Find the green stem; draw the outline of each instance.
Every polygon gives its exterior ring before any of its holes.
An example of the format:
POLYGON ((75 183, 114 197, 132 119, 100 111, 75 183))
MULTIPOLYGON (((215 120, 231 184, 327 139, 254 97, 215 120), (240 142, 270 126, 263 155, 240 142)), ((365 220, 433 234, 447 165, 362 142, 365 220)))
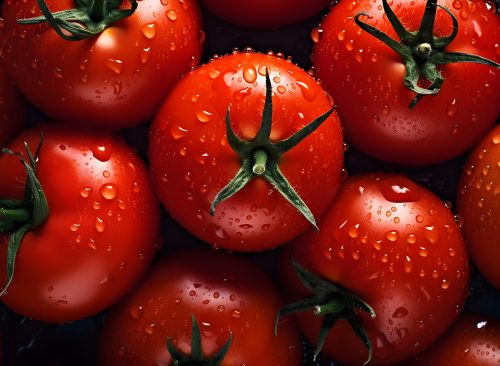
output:
POLYGON ((316 316, 323 316, 332 313, 339 313, 343 312, 346 308, 347 307, 345 301, 333 301, 333 300, 323 305, 317 305, 315 306, 313 311, 316 316))
POLYGON ((101 21, 105 18, 107 1, 105 0, 94 0, 92 3, 89 13, 90 18, 97 23, 101 21))
POLYGON ((266 168, 268 156, 267 152, 264 150, 260 149, 254 152, 254 164, 252 168, 253 173, 260 175, 264 174, 266 170, 266 168))
POLYGON ((25 208, 12 209, 8 209, 1 207, 0 208, 0 220, 9 220, 17 222, 22 222, 22 223, 26 222, 30 220, 32 216, 32 212, 29 209, 25 208))

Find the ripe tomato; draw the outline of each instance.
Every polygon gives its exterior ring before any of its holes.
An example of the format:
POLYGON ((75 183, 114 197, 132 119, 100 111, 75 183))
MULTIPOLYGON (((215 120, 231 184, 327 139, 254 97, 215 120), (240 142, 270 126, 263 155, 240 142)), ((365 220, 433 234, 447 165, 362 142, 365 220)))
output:
MULTIPOLYGON (((319 233, 309 231, 292 242, 289 254, 303 267, 328 283, 334 283, 363 300, 372 307, 376 315, 374 319, 356 309, 340 315, 349 318, 354 310, 355 315, 353 323, 358 322, 366 331, 373 349, 373 363, 386 365, 398 363, 424 349, 437 339, 458 316, 468 290, 469 274, 468 260, 461 232, 448 208, 434 194, 403 176, 384 174, 352 176, 342 186, 333 203, 319 224, 319 233)), ((340 319, 329 331, 322 352, 346 365, 360 365, 368 359, 366 348, 346 321, 340 319)), ((308 340, 316 344, 322 320, 311 311, 297 313, 299 328, 308 340)), ((283 271, 285 283, 294 301, 310 296, 310 292, 300 283, 290 264, 290 258, 286 255, 283 271)), ((327 313, 324 319, 328 322, 335 313, 327 313)), ((315 311, 329 308, 320 302, 313 305, 323 305, 315 311)), ((328 300, 337 297, 330 294, 324 294, 328 300)))
POLYGON ((251 179, 240 191, 217 206, 213 217, 210 213, 216 196, 247 165, 247 160, 230 146, 224 121, 229 107, 230 127, 246 147, 258 145, 251 153, 262 149, 269 153, 267 171, 281 169, 283 175, 309 208, 315 218, 325 211, 335 194, 340 181, 343 153, 341 132, 336 114, 332 114, 320 127, 281 157, 273 156, 270 151, 269 142, 278 144, 296 133, 309 123, 332 108, 332 101, 321 88, 307 73, 290 62, 273 56, 255 53, 240 53, 218 58, 187 75, 174 89, 166 100, 151 126, 149 152, 152 178, 161 202, 174 218, 196 236, 213 245, 236 250, 255 251, 276 247, 302 232, 310 225, 297 209, 291 205, 273 185, 260 178, 251 179), (260 145, 261 120, 270 114, 263 113, 266 90, 266 68, 269 72, 272 89, 272 129, 269 125, 270 136, 260 145))
MULTIPOLYGON (((380 30, 395 40, 399 39, 384 13, 381 1, 357 0, 353 1, 341 1, 324 20, 320 26, 322 37, 315 33, 317 42, 313 52, 313 65, 326 90, 330 92, 338 104, 338 112, 342 121, 347 141, 364 152, 379 159, 400 164, 411 165, 430 164, 445 161, 459 155, 474 145, 495 122, 500 112, 500 84, 498 68, 471 62, 445 64, 437 66, 445 79, 438 94, 425 96, 410 110, 409 105, 416 95, 404 85, 405 62, 401 56, 388 46, 360 28, 353 19, 360 12, 366 13, 359 20, 380 30)), ((438 3, 454 14, 458 22, 458 32, 455 39, 444 50, 448 52, 464 52, 485 57, 499 63, 498 40, 500 36, 500 20, 491 4, 482 0, 443 0, 438 3)), ((426 4, 425 0, 393 0, 390 7, 408 31, 418 31, 426 4)), ((437 37, 443 37, 451 34, 453 30, 451 16, 438 7, 433 34, 437 37)), ((420 86, 428 84, 421 80, 420 86)))
MULTIPOLYGON (((174 254, 156 265, 141 286, 114 310, 106 321, 103 330, 100 364, 104 366, 119 365, 172 365, 172 357, 167 350, 166 343, 168 339, 181 354, 191 355, 192 315, 196 320, 201 331, 201 345, 203 355, 211 359, 232 336, 228 352, 219 366, 245 365, 250 366, 299 366, 301 362, 301 346, 298 332, 289 320, 281 323, 279 336, 274 335, 274 319, 282 301, 275 286, 263 271, 245 258, 223 252, 195 249, 174 254)), ((188 364, 207 364, 192 361, 188 364)))
POLYGON ((332 0, 315 0, 307 2, 300 0, 275 0, 271 1, 265 0, 241 0, 237 1, 225 0, 201 0, 201 2, 207 9, 215 14, 219 17, 227 21, 240 26, 256 28, 270 28, 272 29, 291 24, 308 18, 328 7, 332 0))
POLYGON ((0 147, 3 147, 17 135, 21 132, 26 122, 27 112, 27 106, 25 100, 13 84, 11 79, 7 74, 2 64, 0 62, 0 147))
POLYGON ((497 125, 483 138, 470 155, 462 173, 457 200, 457 211, 463 218, 463 230, 468 246, 471 257, 481 272, 496 288, 500 290, 500 272, 497 267, 500 262, 500 176, 499 162, 500 158, 500 125, 497 125))
MULTIPOLYGON (((34 153, 43 130, 44 138, 37 164, 37 174, 49 205, 49 215, 44 223, 30 231, 23 237, 15 262, 14 277, 2 301, 16 312, 31 318, 48 322, 64 322, 78 319, 92 315, 110 306, 128 291, 143 273, 152 259, 159 237, 159 208, 151 186, 145 166, 135 153, 121 140, 113 136, 91 132, 79 132, 60 125, 52 125, 24 132, 8 146, 15 152, 24 152, 23 144, 26 140, 34 153)), ((4 174, 0 182, 0 198, 22 198, 26 173, 16 157, 4 153, 0 160, 0 169, 4 174)), ((7 247, 8 233, 0 237, 0 283, 4 286, 6 282, 7 247)))
MULTIPOLYGON (((194 0, 173 1, 143 0, 138 2, 137 8, 131 16, 113 24, 100 33, 88 39, 77 41, 65 41, 49 25, 17 25, 17 19, 34 17, 41 14, 36 1, 8 1, 4 2, 3 8, 5 38, 2 47, 2 54, 7 68, 20 89, 32 103, 51 117, 70 123, 101 125, 115 129, 135 125, 153 116, 172 87, 181 77, 199 62, 202 44, 201 21, 197 4, 194 0)), ((47 6, 53 13, 74 7, 75 1, 45 0, 47 6)))
POLYGON ((466 313, 461 315, 457 322, 433 345, 421 354, 415 357, 408 365, 428 365, 451 366, 457 365, 464 366, 495 366, 499 364, 500 356, 500 321, 497 319, 477 314, 466 313))

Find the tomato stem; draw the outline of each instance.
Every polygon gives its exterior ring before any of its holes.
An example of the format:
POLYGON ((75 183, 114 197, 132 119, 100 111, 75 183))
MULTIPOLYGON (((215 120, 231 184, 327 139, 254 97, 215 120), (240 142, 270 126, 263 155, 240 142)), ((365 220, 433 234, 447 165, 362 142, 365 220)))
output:
POLYGON ((437 0, 427 0, 425 9, 418 32, 411 32, 406 29, 388 4, 386 0, 382 0, 385 14, 399 38, 399 43, 378 29, 360 20, 361 16, 369 16, 365 13, 358 13, 354 18, 357 25, 362 29, 386 44, 401 56, 405 63, 405 69, 404 84, 407 88, 416 93, 416 95, 409 105, 411 110, 424 95, 431 95, 439 93, 444 78, 437 66, 442 64, 462 62, 472 62, 500 68, 500 64, 481 56, 455 52, 446 52, 445 48, 454 40, 458 33, 458 19, 449 9, 437 4, 437 0), (438 7, 442 9, 451 17, 453 28, 451 34, 441 37, 433 36, 434 31, 436 11, 438 7), (422 76, 431 83, 428 87, 424 88, 418 85, 422 76))
POLYGON ((254 152, 254 164, 252 168, 253 173, 260 175, 264 174, 266 170, 266 166, 268 158, 268 153, 264 150, 259 149, 254 152))
POLYGON ((105 18, 106 12, 107 1, 105 0, 94 0, 89 11, 89 15, 92 20, 96 22, 100 22, 101 21, 105 18))
POLYGON ((32 216, 32 212, 29 210, 25 208, 11 209, 7 209, 3 207, 0 207, 0 220, 10 220, 16 222, 22 222, 22 223, 26 222, 30 220, 32 216))
POLYGON ((288 138, 274 143, 270 141, 272 122, 272 89, 269 74, 266 69, 266 95, 262 117, 261 126, 255 138, 250 141, 240 139, 231 128, 230 109, 229 105, 226 114, 226 135, 229 146, 241 157, 241 167, 231 181, 217 193, 210 207, 210 214, 214 215, 216 206, 227 199, 231 197, 244 187, 249 181, 258 176, 263 178, 273 185, 282 196, 297 209, 302 216, 316 229, 318 228, 313 214, 298 194, 290 184, 279 168, 279 157, 294 147, 306 137, 315 131, 334 111, 334 107, 305 126, 288 138))

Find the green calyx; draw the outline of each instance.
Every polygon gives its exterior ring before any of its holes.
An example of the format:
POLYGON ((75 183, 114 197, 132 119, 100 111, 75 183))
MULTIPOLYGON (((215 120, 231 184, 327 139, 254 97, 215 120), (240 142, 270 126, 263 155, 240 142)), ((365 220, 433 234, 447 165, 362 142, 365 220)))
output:
POLYGON ((446 52, 445 48, 454 40, 458 32, 458 21, 454 14, 446 8, 437 4, 437 0, 427 0, 425 9, 418 32, 407 31, 388 4, 386 0, 382 0, 385 13, 388 19, 399 38, 400 42, 394 40, 384 33, 372 26, 359 20, 363 16, 369 16, 365 13, 358 13, 354 19, 358 26, 387 45, 401 56, 405 62, 405 70, 404 83, 406 87, 417 94, 409 106, 411 110, 419 100, 426 95, 438 94, 444 79, 437 66, 442 64, 462 62, 473 62, 499 68, 500 64, 481 56, 455 52, 446 52), (441 8, 451 17, 453 24, 453 29, 450 35, 442 37, 434 37, 433 32, 437 7, 441 8), (428 87, 422 87, 417 84, 422 76, 430 83, 428 87))
POLYGON ((167 341, 167 348, 173 359, 173 366, 219 366, 225 357, 232 343, 232 333, 230 333, 229 338, 217 353, 211 358, 202 356, 201 334, 198 323, 194 315, 192 315, 192 325, 191 348, 191 355, 185 355, 179 352, 173 345, 169 338, 167 341))
POLYGON ((47 5, 44 0, 37 0, 37 3, 43 15, 38 17, 17 20, 19 24, 37 24, 47 22, 56 32, 61 37, 66 40, 72 41, 76 41, 90 38, 100 33, 110 25, 116 22, 132 15, 138 6, 137 0, 127 0, 130 4, 130 8, 123 8, 122 4, 123 0, 75 0, 75 8, 53 13, 49 10, 47 5))
POLYGON ((38 157, 43 141, 43 134, 34 156, 25 141, 25 147, 29 161, 29 164, 23 156, 8 149, 4 148, 2 152, 12 155, 18 158, 24 167, 27 173, 24 195, 23 200, 13 199, 0 199, 0 233, 12 233, 8 241, 7 256, 7 282, 0 293, 0 296, 6 292, 13 279, 15 266, 15 259, 23 237, 28 231, 37 227, 43 223, 47 219, 49 212, 48 204, 44 193, 40 183, 36 175, 36 165, 38 157))
POLYGON ((272 88, 268 72, 266 70, 266 95, 260 130, 252 141, 243 140, 237 137, 231 127, 230 114, 230 107, 228 107, 226 118, 227 139, 230 147, 241 157, 241 167, 234 177, 215 197, 210 208, 210 213, 214 215, 216 206, 223 201, 231 197, 244 187, 249 181, 256 177, 261 177, 273 185, 283 197, 293 205, 311 224, 314 228, 318 229, 313 214, 298 194, 289 183, 279 168, 279 159, 283 154, 291 149, 320 126, 336 108, 334 107, 305 126, 287 139, 272 143, 270 137, 272 122, 272 88))
POLYGON ((363 327, 360 319, 358 315, 360 311, 368 313, 373 318, 377 317, 372 307, 363 300, 342 287, 317 276, 301 266, 292 258, 292 263, 295 270, 302 283, 314 294, 310 297, 284 306, 279 310, 275 323, 275 333, 277 333, 279 319, 283 316, 296 312, 312 310, 316 316, 323 317, 321 328, 313 358, 314 362, 322 349, 328 334, 337 321, 342 319, 348 322, 356 334, 361 340, 365 346, 368 352, 368 357, 365 364, 370 363, 372 356, 372 345, 367 333, 363 327))

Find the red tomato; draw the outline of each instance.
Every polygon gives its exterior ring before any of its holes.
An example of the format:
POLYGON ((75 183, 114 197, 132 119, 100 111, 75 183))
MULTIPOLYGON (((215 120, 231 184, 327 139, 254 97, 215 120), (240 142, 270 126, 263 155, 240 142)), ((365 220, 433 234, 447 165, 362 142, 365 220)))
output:
MULTIPOLYGON (((159 209, 144 164, 131 149, 119 139, 110 135, 74 131, 59 125, 43 126, 44 140, 38 159, 38 177, 46 196, 50 210, 47 220, 24 236, 15 262, 15 273, 7 294, 1 298, 5 304, 16 312, 31 318, 48 322, 64 322, 78 319, 92 315, 110 306, 128 291, 143 273, 152 259, 159 237, 159 209)), ((23 198, 26 173, 17 158, 4 153, 0 160, 0 171, 5 172, 0 182, 0 198, 23 198)), ((27 141, 34 153, 40 138, 40 129, 28 131, 20 135, 9 147, 16 152, 24 152, 23 142, 27 141)), ((3 235, 0 239, 0 273, 2 288, 5 283, 7 242, 9 235, 3 235)))
MULTIPOLYGON (((353 1, 341 1, 324 20, 320 26, 322 37, 316 37, 317 42, 313 54, 313 65, 326 90, 330 92, 338 104, 338 112, 342 121, 347 141, 364 152, 379 159, 400 164, 411 165, 430 164, 445 161, 457 156, 473 146, 495 122, 500 112, 500 82, 498 69, 490 66, 467 62, 446 64, 437 66, 445 79, 438 94, 425 96, 410 110, 409 105, 416 95, 403 84, 405 65, 403 58, 389 47, 360 28, 353 20, 356 14, 363 12, 367 14, 359 19, 385 33, 395 40, 399 39, 384 13, 381 1, 357 0, 353 1)), ((500 18, 496 15, 494 5, 482 0, 443 0, 438 3, 450 10, 458 20, 458 35, 444 50, 448 52, 464 52, 485 57, 499 63, 498 40, 500 36, 500 18)), ((390 6, 408 31, 418 31, 426 3, 425 0, 393 0, 390 6)), ((438 7, 433 34, 438 38, 452 33, 452 21, 450 15, 438 7)))
POLYGON ((483 138, 470 155, 463 172, 459 186, 459 193, 457 199, 457 210, 463 219, 463 230, 472 259, 482 273, 496 288, 500 290, 500 272, 498 268, 500 261, 500 168, 499 164, 500 158, 500 125, 497 125, 483 138))
MULTIPOLYGON (((178 253, 157 264, 141 286, 114 310, 106 321, 103 331, 100 364, 104 366, 127 365, 172 365, 172 358, 166 347, 167 339, 171 341, 175 348, 184 355, 191 355, 192 315, 197 320, 201 333, 202 352, 205 357, 211 357, 219 351, 232 335, 232 341, 228 352, 219 366, 245 365, 250 366, 299 366, 301 362, 301 345, 298 333, 289 320, 280 324, 278 337, 274 335, 274 319, 282 301, 275 286, 264 272, 251 262, 239 256, 208 250, 192 250, 178 253)), ((199 364, 194 362, 185 364, 199 364)))
POLYGON ((28 108, 24 99, 12 82, 10 78, 7 74, 2 64, 0 64, 0 147, 3 147, 17 135, 21 132, 26 122, 27 108, 28 108))
POLYGON ((315 0, 311 1, 295 0, 275 0, 271 1, 265 0, 241 0, 237 1, 227 0, 201 0, 201 2, 207 9, 215 14, 219 17, 227 21, 240 26, 256 28, 270 28, 272 29, 291 24, 308 18, 327 8, 332 0, 315 0))
MULTIPOLYGON (((20 89, 32 103, 51 117, 70 123, 103 125, 115 129, 135 125, 153 116, 172 87, 181 77, 199 62, 202 44, 201 21, 197 4, 194 0, 174 1, 145 0, 139 1, 136 11, 129 17, 111 25, 101 33, 89 39, 78 41, 66 41, 47 25, 17 25, 17 19, 34 17, 41 14, 36 1, 8 1, 4 2, 3 8, 5 38, 2 47, 2 54, 7 68, 20 89)), ((47 6, 53 12, 69 9, 75 6, 75 1, 46 0, 47 6)))
MULTIPOLYGON (((435 341, 458 316, 468 290, 469 269, 465 246, 460 230, 448 208, 432 193, 403 176, 384 174, 352 176, 344 183, 332 205, 319 223, 320 233, 309 231, 293 241, 290 249, 292 257, 303 267, 330 283, 338 284, 370 305, 377 316, 373 319, 363 312, 354 312, 367 333, 373 348, 373 364, 395 364, 419 352, 435 341)), ((346 365, 361 365, 368 359, 367 350, 346 321, 340 320, 330 329, 322 352, 346 365)), ((312 311, 297 313, 300 330, 310 342, 317 343, 322 318, 314 315, 312 311)), ((311 294, 299 281, 286 256, 283 274, 288 290, 294 300, 307 298, 311 294)))
POLYGON ((464 366, 497 366, 500 362, 500 320, 477 314, 472 314, 468 313, 461 316, 458 320, 443 337, 420 355, 416 356, 408 365, 426 365, 453 366, 457 365, 464 366))
MULTIPOLYGON (((213 245, 236 250, 255 251, 276 247, 304 231, 310 224, 267 180, 254 178, 242 189, 216 207, 214 216, 210 216, 210 207, 217 193, 231 181, 242 165, 241 157, 229 145, 226 134, 225 117, 230 105, 231 128, 240 140, 252 141, 260 128, 264 105, 266 67, 269 72, 273 90, 272 101, 273 105, 271 142, 283 141, 332 107, 332 101, 321 88, 307 73, 290 62, 273 56, 255 53, 242 53, 218 58, 187 75, 173 90, 156 116, 151 128, 149 151, 152 177, 161 202, 174 218, 196 236, 213 245)), ((341 132, 337 116, 333 113, 321 126, 292 149, 278 159, 279 166, 284 176, 299 194, 314 216, 318 217, 325 211, 335 194, 340 181, 343 153, 341 132)))

